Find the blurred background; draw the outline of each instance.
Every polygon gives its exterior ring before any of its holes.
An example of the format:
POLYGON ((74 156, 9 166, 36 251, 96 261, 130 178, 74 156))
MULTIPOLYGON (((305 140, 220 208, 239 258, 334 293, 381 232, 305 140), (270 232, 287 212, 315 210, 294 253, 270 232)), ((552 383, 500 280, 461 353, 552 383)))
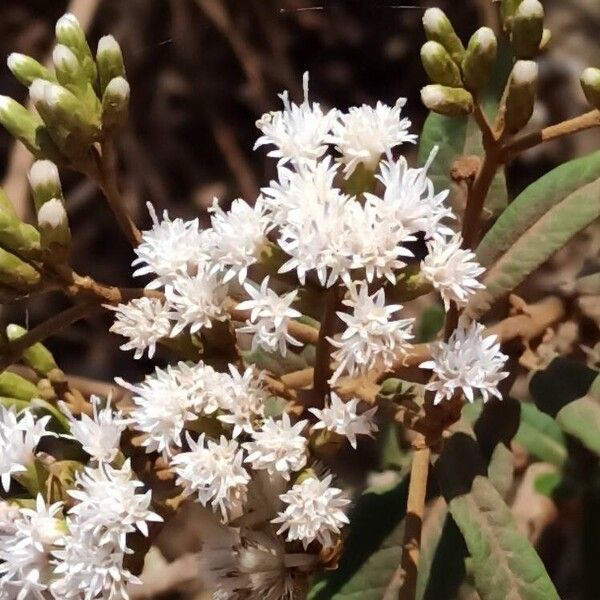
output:
MULTIPOLYGON (((490 0, 474 0, 426 2, 358 0, 115 0, 1 0, 0 5, 0 93, 24 101, 26 92, 9 73, 4 61, 11 51, 26 53, 43 62, 51 54, 54 22, 67 10, 74 12, 88 31, 92 49, 101 35, 113 33, 123 49, 132 94, 131 119, 118 144, 121 188, 133 218, 143 229, 149 224, 146 201, 174 216, 191 217, 204 214, 215 195, 224 207, 239 196, 251 202, 273 174, 273 161, 252 149, 257 133, 255 121, 263 112, 281 107, 277 94, 286 88, 295 100, 302 100, 302 72, 310 71, 310 97, 324 105, 342 107, 380 100, 391 105, 400 96, 407 98, 406 112, 413 123, 413 132, 419 132, 427 114, 419 99, 420 89, 426 82, 418 54, 424 39, 420 19, 425 8, 435 5, 445 9, 464 41, 482 24, 500 31, 496 4, 490 0)), ((540 58, 540 97, 531 127, 557 122, 588 110, 577 79, 585 66, 600 66, 600 2, 596 0, 545 0, 546 24, 554 35, 549 51, 540 58)), ((74 240, 73 268, 108 284, 132 285, 130 265, 133 255, 96 188, 76 173, 61 173, 74 240)), ((119 338, 108 333, 110 315, 105 314, 72 328, 48 342, 64 372, 109 381, 117 374, 133 382, 151 370, 156 362, 138 361, 118 350, 119 338)), ((513 197, 529 183, 559 163, 598 147, 598 133, 596 129, 527 152, 508 169, 509 197, 513 197)), ((585 259, 598 253, 597 228, 576 239, 536 276, 526 295, 534 299, 574 278, 585 259)), ((30 162, 27 153, 15 146, 5 130, 0 130, 0 182, 22 216, 29 216, 30 204, 26 175, 30 162)), ((46 296, 2 308, 2 322, 39 323, 65 306, 62 297, 46 296)), ((578 598, 577 554, 564 547, 552 571, 564 598, 578 598)), ((192 520, 181 514, 191 540, 204 525, 197 514, 192 520)), ((162 550, 166 557, 180 552, 181 538, 163 541, 162 550)), ((553 561, 552 546, 569 538, 562 535, 549 540, 544 560, 553 561)), ((404 148, 415 163, 416 147, 404 148)))

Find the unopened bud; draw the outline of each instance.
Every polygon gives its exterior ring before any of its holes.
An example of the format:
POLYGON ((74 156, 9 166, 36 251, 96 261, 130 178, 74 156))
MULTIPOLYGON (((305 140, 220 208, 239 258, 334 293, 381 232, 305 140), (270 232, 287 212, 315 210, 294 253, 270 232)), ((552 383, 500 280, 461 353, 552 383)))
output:
POLYGON ((544 27, 543 31, 542 38, 540 43, 539 52, 545 52, 550 44, 550 43, 552 39, 552 34, 550 29, 544 27))
POLYGON ((5 249, 14 251, 20 254, 38 251, 39 247, 39 233, 35 228, 28 224, 22 222, 16 214, 11 205, 5 208, 0 206, 0 243, 5 249))
POLYGON ((16 216, 15 210, 10 200, 2 188, 0 188, 0 212, 5 212, 11 215, 16 216))
POLYGON ((0 396, 9 397, 27 401, 39 395, 37 386, 23 377, 13 372, 6 371, 1 373, 0 374, 0 396))
POLYGON ((451 87, 462 87, 462 82, 459 68, 453 60, 445 48, 438 42, 432 40, 425 43, 421 49, 421 57, 422 63, 427 74, 432 83, 439 84, 451 87))
POLYGON ((433 112, 448 116, 463 116, 469 114, 473 111, 473 97, 468 91, 461 88, 453 88, 440 85, 427 85, 421 91, 421 98, 425 106, 433 112))
POLYGON ((125 68, 122 53, 120 46, 116 40, 112 35, 106 35, 99 40, 97 50, 96 57, 101 93, 103 93, 109 83, 113 78, 125 76, 125 68))
POLYGON ((583 72, 580 79, 582 89, 589 104, 596 109, 600 109, 600 69, 596 68, 588 67, 583 72))
POLYGON ((456 63, 460 65, 464 55, 465 50, 450 21, 443 11, 438 8, 430 8, 425 11, 423 18, 423 23, 427 39, 438 42, 445 48, 456 63))
POLYGON ((49 81, 54 81, 55 77, 47 68, 34 59, 26 55, 18 53, 12 53, 8 56, 7 65, 9 69, 18 81, 27 87, 37 78, 45 79, 49 81))
POLYGON ((77 86, 82 86, 88 81, 76 56, 70 48, 62 44, 55 45, 52 55, 53 63, 55 67, 56 75, 58 80, 61 85, 67 85, 71 84, 77 86))
POLYGON ((518 7, 522 0, 501 0, 501 13, 504 27, 505 31, 510 32, 512 28, 513 20, 516 11, 518 7))
POLYGON ((37 160, 31 167, 28 177, 34 200, 36 210, 39 210, 42 205, 53 198, 62 198, 62 192, 59 174, 57 166, 52 162, 48 160, 37 160))
POLYGON ((129 106, 130 91, 130 87, 127 81, 122 77, 116 77, 109 82, 104 92, 102 100, 102 124, 103 128, 108 130, 115 129, 123 125, 127 118, 129 106))
POLYGON ((515 56, 519 59, 531 59, 538 56, 543 34, 544 14, 544 10, 542 4, 537 0, 523 0, 516 10, 512 24, 511 43, 515 56))
POLYGON ((472 90, 481 90, 487 83, 496 60, 497 50, 497 41, 494 33, 489 27, 481 27, 471 37, 462 63, 463 75, 466 88, 472 90))
POLYGON ((62 262, 66 257, 66 252, 70 246, 71 236, 67 214, 61 200, 54 198, 44 203, 39 209, 37 216, 38 222, 38 226, 41 236, 41 248, 50 252, 50 258, 57 262, 62 262))
POLYGON ((68 47, 76 56, 82 70, 86 77, 91 83, 95 82, 96 76, 96 66, 84 32, 75 16, 68 12, 57 21, 55 28, 56 39, 58 43, 68 47))
POLYGON ((515 133, 524 127, 530 119, 533 112, 537 89, 538 73, 538 68, 536 63, 531 61, 518 60, 514 66, 510 78, 508 94, 506 98, 505 121, 505 127, 510 134, 515 133))
POLYGON ((21 293, 27 292, 39 284, 41 277, 38 271, 32 266, 6 250, 0 248, 0 284, 21 293))
MULTIPOLYGON (((25 363, 40 375, 45 375, 53 370, 58 368, 53 356, 47 348, 42 343, 36 343, 26 349, 22 354, 22 358, 25 363)), ((11 341, 18 339, 27 333, 26 329, 16 324, 9 324, 6 329, 7 338, 11 341)))
POLYGON ((34 154, 38 155, 40 151, 40 147, 38 134, 38 130, 43 127, 42 121, 35 115, 30 112, 23 106, 8 96, 0 96, 0 124, 14 137, 20 141, 34 154))

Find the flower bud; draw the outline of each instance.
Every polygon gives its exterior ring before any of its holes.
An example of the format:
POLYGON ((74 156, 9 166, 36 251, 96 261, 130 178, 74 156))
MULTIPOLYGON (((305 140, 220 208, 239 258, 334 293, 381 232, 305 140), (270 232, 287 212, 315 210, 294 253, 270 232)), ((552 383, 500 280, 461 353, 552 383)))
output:
POLYGON ((62 198, 62 193, 60 180, 57 166, 52 162, 48 160, 37 160, 31 167, 28 177, 34 200, 36 210, 39 210, 42 205, 53 198, 62 198))
POLYGON ((37 270, 29 264, 4 249, 0 248, 0 284, 20 293, 27 292, 39 284, 41 280, 41 276, 37 270))
POLYGON ((0 244, 7 249, 20 253, 34 252, 39 249, 39 234, 35 228, 28 224, 22 222, 15 213, 14 209, 7 202, 3 202, 0 208, 0 244))
POLYGON ((514 15, 518 7, 522 0, 501 0, 501 13, 503 21, 504 29, 505 31, 509 32, 511 31, 514 17, 514 15))
POLYGON ((587 100, 591 106, 597 109, 600 109, 600 69, 591 67, 587 67, 583 72, 580 79, 581 86, 587 100))
POLYGON ((97 50, 96 57, 101 93, 103 94, 108 84, 113 78, 120 77, 125 77, 125 68, 121 49, 115 38, 111 35, 106 35, 99 40, 97 50))
POLYGON ((39 395, 39 392, 37 386, 19 375, 8 371, 0 373, 0 396, 8 397, 28 401, 39 395))
MULTIPOLYGON (((53 356, 49 350, 42 343, 36 343, 26 349, 23 353, 22 358, 25 363, 37 373, 41 375, 45 375, 58 368, 53 356)), ((16 324, 9 324, 6 329, 7 338, 11 341, 18 339, 27 333, 26 329, 16 324)))
POLYGON ((519 60, 514 65, 510 78, 508 94, 506 98, 505 121, 505 127, 510 134, 515 133, 524 127, 532 116, 537 89, 538 69, 536 62, 519 60))
POLYGON ((439 43, 435 41, 428 41, 421 47, 421 57, 422 63, 427 74, 432 83, 439 84, 451 87, 462 87, 462 82, 459 68, 448 53, 446 49, 439 43))
POLYGON ((471 113, 473 109, 473 97, 469 92, 461 88, 453 88, 435 84, 426 86, 421 90, 421 98, 425 106, 430 110, 437 113, 448 116, 463 116, 471 113))
POLYGON ((445 48, 456 63, 460 65, 465 52, 463 44, 457 35, 449 19, 441 9, 437 8, 430 8, 425 11, 423 18, 423 23, 427 39, 438 42, 445 48))
POLYGON ((55 31, 56 39, 58 43, 68 47, 75 55, 80 65, 82 70, 89 82, 94 83, 96 79, 96 66, 84 32, 81 27, 76 17, 72 13, 67 13, 58 20, 55 27, 55 31))
POLYGON ((25 86, 29 86, 37 78, 45 79, 49 81, 54 81, 55 77, 47 68, 34 59, 26 55, 18 53, 11 53, 8 57, 7 62, 7 66, 17 80, 25 86))
POLYGON ((545 52, 547 49, 552 39, 552 34, 550 30, 551 29, 545 28, 543 30, 542 38, 540 43, 539 52, 545 52))
POLYGON ((14 137, 20 141, 34 154, 38 155, 41 151, 38 134, 39 130, 43 127, 43 123, 37 116, 32 114, 23 106, 8 96, 0 96, 0 124, 14 137))
POLYGON ((68 221, 68 217, 62 201, 57 198, 54 198, 44 203, 39 209, 37 215, 38 223, 38 227, 41 237, 41 248, 50 252, 49 258, 54 262, 63 262, 66 257, 71 241, 71 235, 68 221))
POLYGON ((523 0, 515 12, 512 25, 511 42, 515 56, 519 59, 531 59, 538 55, 543 34, 544 14, 544 10, 542 4, 537 0, 523 0))
POLYGON ((496 60, 497 50, 497 41, 494 33, 490 28, 482 27, 474 33, 470 39, 462 64, 463 75, 466 88, 472 90, 481 90, 487 83, 496 60))
POLYGON ((87 82, 86 77, 76 56, 71 49, 64 45, 59 44, 55 46, 52 54, 52 58, 58 81, 61 85, 65 86, 70 84, 81 87, 87 82))
POLYGON ((102 127, 108 130, 115 129, 122 126, 126 121, 128 113, 130 93, 130 88, 128 82, 122 77, 116 77, 109 82, 104 92, 102 100, 102 127))

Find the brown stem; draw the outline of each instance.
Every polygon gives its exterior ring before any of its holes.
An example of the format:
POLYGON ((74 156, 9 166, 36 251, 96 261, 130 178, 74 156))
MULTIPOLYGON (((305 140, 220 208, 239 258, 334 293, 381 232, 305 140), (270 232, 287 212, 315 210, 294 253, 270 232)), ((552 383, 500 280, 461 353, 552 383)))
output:
POLYGON ((420 434, 416 442, 419 446, 415 449, 412 462, 408 495, 401 564, 400 588, 398 596, 399 600, 415 600, 417 579, 423 519, 425 504, 430 455, 430 450, 425 444, 425 439, 420 434))
POLYGON ((523 151, 548 141, 567 135, 591 128, 600 126, 600 111, 593 110, 576 117, 548 127, 540 130, 525 134, 509 142, 502 147, 501 159, 504 164, 513 159, 516 155, 523 151))
POLYGON ((36 343, 41 342, 47 338, 61 331, 75 322, 83 318, 95 310, 99 308, 98 302, 93 302, 88 300, 77 304, 55 315, 29 331, 23 336, 8 343, 2 350, 2 354, 0 357, 0 371, 2 371, 11 364, 20 359, 24 351, 36 343))
POLYGON ((102 144, 102 155, 99 160, 98 171, 96 175, 96 180, 106 199, 109 206, 112 211, 119 226, 127 238, 132 247, 137 247, 141 241, 141 233, 125 209, 123 199, 118 189, 116 178, 116 163, 113 145, 109 140, 102 144))
POLYGON ((325 300, 325 305, 318 336, 318 341, 316 349, 316 353, 314 375, 314 389, 319 398, 324 399, 330 392, 330 387, 329 380, 331 377, 331 344, 328 339, 335 334, 336 312, 338 309, 340 297, 340 287, 335 283, 328 291, 325 300))

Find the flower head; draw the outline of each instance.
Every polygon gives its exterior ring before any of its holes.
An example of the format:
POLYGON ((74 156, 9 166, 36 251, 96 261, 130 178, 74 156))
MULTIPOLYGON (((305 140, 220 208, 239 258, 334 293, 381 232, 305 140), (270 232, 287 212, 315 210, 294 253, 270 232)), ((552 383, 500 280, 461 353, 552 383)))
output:
POLYGON ((327 137, 337 113, 336 109, 324 112, 318 103, 308 103, 308 73, 303 74, 304 100, 300 105, 290 102, 288 92, 283 92, 280 96, 284 106, 284 110, 264 114, 256 124, 263 134, 256 142, 254 148, 266 145, 274 145, 274 149, 269 151, 268 156, 280 159, 278 164, 283 164, 289 161, 299 163, 303 161, 314 161, 318 159, 327 151, 327 137))
POLYGON ((280 420, 267 419, 263 424, 261 430, 252 432, 253 441, 242 444, 248 454, 244 462, 250 463, 254 470, 266 469, 269 475, 279 474, 288 481, 291 473, 302 469, 307 461, 306 451, 307 447, 307 439, 300 434, 308 422, 304 420, 292 425, 288 414, 284 413, 280 420))
POLYGON ((342 509, 350 503, 348 499, 341 497, 342 491, 334 487, 330 487, 332 476, 330 475, 321 480, 314 476, 309 476, 300 483, 296 484, 287 492, 281 495, 281 500, 288 506, 271 522, 281 524, 277 534, 287 531, 287 541, 300 540, 305 548, 315 539, 325 547, 333 546, 332 534, 338 534, 342 526, 350 522, 342 509))
POLYGON ((459 306, 463 306, 467 303, 469 296, 475 293, 477 289, 486 287, 476 279, 486 270, 475 260, 475 254, 469 250, 461 248, 462 239, 459 233, 448 239, 434 239, 427 243, 428 254, 421 263, 421 271, 426 279, 430 281, 434 287, 441 295, 447 311, 452 300, 459 306))
POLYGON ((373 417, 378 407, 371 408, 360 414, 357 413, 359 400, 354 398, 347 402, 342 401, 340 397, 334 392, 331 391, 330 404, 322 409, 310 408, 309 411, 315 415, 319 420, 314 426, 315 430, 324 429, 334 432, 347 438, 354 449, 357 447, 357 435, 367 435, 372 437, 372 433, 378 430, 377 426, 373 421, 373 417))
POLYGON ((205 506, 210 503, 215 510, 219 509, 224 520, 240 515, 247 495, 247 485, 250 480, 249 475, 243 466, 243 452, 235 440, 227 440, 223 435, 218 442, 210 440, 206 441, 204 432, 196 442, 186 433, 189 451, 183 452, 172 458, 171 466, 177 477, 177 483, 183 487, 185 495, 195 495, 198 502, 205 506))
POLYGON ((391 156, 391 151, 395 146, 408 142, 414 143, 418 139, 416 135, 407 132, 411 124, 409 120, 401 117, 401 112, 407 100, 400 97, 392 107, 379 102, 373 107, 364 104, 359 107, 351 107, 347 113, 339 113, 338 118, 334 121, 331 134, 328 138, 329 142, 336 145, 336 149, 341 155, 340 162, 344 164, 344 174, 348 178, 361 163, 368 170, 374 171, 382 155, 391 156))
POLYGON ((500 352, 500 346, 495 335, 484 336, 484 326, 473 321, 468 328, 459 325, 447 342, 438 342, 430 345, 432 359, 421 364, 420 368, 433 370, 434 378, 425 388, 436 392, 434 401, 435 405, 445 399, 451 399, 457 391, 461 390, 472 403, 476 391, 480 392, 485 402, 491 395, 502 399, 497 386, 509 373, 501 371, 508 357, 500 352))

